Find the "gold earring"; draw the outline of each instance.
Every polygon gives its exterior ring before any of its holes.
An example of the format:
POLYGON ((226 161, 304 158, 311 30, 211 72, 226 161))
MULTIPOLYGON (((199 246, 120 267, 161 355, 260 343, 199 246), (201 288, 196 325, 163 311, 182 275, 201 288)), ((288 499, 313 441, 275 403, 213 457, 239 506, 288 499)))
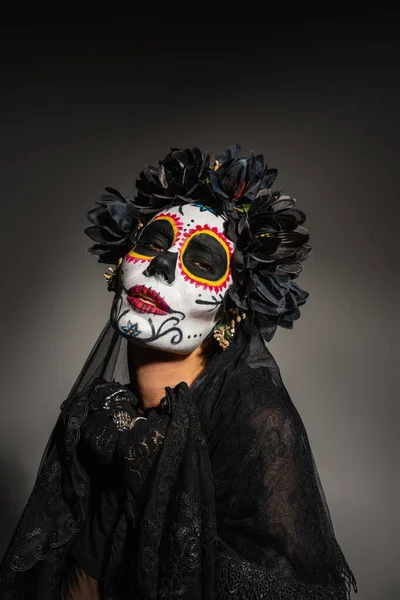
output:
POLYGON ((106 272, 105 271, 104 276, 106 280, 107 286, 108 291, 115 291, 117 286, 119 268, 124 259, 119 257, 116 267, 109 267, 108 270, 110 272, 106 272))
POLYGON ((220 324, 214 331, 214 337, 222 348, 224 350, 229 346, 230 342, 235 334, 236 330, 236 325, 246 318, 246 313, 241 311, 237 308, 231 308, 227 311, 232 314, 234 318, 229 318, 228 314, 226 317, 227 321, 220 324))

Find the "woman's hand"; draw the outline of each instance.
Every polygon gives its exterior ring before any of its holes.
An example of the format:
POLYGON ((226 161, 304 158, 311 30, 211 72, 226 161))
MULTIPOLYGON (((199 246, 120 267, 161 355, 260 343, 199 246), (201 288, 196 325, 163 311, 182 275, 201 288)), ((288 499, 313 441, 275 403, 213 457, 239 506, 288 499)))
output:
POLYGON ((137 419, 143 419, 137 411, 138 399, 125 387, 116 383, 109 383, 101 380, 94 384, 89 396, 87 404, 87 414, 80 427, 81 438, 80 447, 86 454, 88 459, 92 459, 98 464, 110 465, 118 460, 115 453, 120 436, 131 430, 137 419))

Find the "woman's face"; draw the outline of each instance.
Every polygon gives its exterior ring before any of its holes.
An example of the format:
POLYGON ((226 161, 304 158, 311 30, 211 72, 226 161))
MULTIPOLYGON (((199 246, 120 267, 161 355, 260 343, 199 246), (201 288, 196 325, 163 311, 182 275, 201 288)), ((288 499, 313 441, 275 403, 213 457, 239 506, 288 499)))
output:
POLYGON ((136 244, 125 257, 120 268, 120 290, 115 297, 111 313, 111 319, 114 326, 123 336, 140 344, 144 344, 158 349, 189 354, 201 344, 221 317, 223 297, 227 289, 232 284, 230 261, 234 246, 223 234, 224 219, 201 206, 190 204, 161 211, 144 227, 136 244))

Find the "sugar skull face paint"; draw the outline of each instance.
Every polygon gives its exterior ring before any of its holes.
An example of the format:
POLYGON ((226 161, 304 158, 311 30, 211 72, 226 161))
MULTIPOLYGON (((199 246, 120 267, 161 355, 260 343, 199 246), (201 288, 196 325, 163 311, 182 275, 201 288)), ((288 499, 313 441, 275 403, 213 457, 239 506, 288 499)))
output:
POLYGON ((232 283, 230 264, 234 246, 223 234, 224 219, 201 206, 190 204, 165 210, 157 214, 144 228, 136 244, 125 257, 120 269, 121 288, 114 300, 111 315, 112 324, 123 336, 154 348, 183 353, 190 353, 202 343, 220 318, 224 293, 232 283))

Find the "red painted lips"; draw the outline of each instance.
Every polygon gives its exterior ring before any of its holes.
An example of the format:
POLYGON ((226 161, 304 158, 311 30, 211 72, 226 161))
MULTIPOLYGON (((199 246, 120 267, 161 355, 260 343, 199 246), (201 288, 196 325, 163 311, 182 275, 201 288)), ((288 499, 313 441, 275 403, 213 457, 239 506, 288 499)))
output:
POLYGON ((173 311, 161 296, 151 288, 148 288, 144 285, 137 285, 132 287, 128 291, 127 301, 133 306, 133 308, 139 312, 157 315, 164 315, 173 311))

